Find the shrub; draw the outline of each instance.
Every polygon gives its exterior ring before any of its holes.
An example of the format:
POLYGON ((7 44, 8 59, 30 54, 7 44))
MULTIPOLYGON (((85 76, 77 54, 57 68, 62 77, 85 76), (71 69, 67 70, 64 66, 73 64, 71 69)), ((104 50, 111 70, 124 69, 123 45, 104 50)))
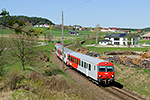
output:
POLYGON ((7 89, 11 89, 12 90, 16 89, 17 83, 19 83, 23 77, 23 75, 20 71, 16 70, 12 70, 11 72, 7 74, 5 78, 4 84, 3 88, 4 87, 7 89))

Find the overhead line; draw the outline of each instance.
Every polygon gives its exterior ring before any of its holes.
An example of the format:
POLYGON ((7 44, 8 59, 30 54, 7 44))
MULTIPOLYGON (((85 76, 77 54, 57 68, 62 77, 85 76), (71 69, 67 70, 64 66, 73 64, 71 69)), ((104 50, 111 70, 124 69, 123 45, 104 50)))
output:
POLYGON ((78 5, 68 9, 67 9, 63 11, 68 11, 78 7, 90 1, 91 0, 88 0, 78 5))

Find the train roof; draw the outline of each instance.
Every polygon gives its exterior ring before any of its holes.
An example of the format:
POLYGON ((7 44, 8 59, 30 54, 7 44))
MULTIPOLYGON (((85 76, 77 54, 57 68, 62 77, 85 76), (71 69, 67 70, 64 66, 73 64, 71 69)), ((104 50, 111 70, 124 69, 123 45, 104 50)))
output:
MULTIPOLYGON (((64 47, 64 53, 67 53, 68 54, 76 57, 91 63, 97 64, 96 65, 101 62, 107 62, 109 61, 99 59, 94 57, 89 56, 81 53, 76 52, 64 47)), ((56 46, 56 47, 62 51, 62 45, 58 45, 60 44, 54 46, 56 46)))

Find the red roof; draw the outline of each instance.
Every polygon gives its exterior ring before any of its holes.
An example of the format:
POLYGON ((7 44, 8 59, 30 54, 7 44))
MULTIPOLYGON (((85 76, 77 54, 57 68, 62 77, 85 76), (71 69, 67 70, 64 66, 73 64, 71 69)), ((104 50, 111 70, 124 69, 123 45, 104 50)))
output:
POLYGON ((115 30, 115 29, 118 30, 118 28, 117 28, 110 28, 108 29, 115 30))
POLYGON ((150 31, 147 33, 148 35, 150 32, 150 31))
POLYGON ((107 28, 103 28, 100 30, 107 30, 107 28))
POLYGON ((142 30, 138 30, 137 32, 142 32, 142 30))

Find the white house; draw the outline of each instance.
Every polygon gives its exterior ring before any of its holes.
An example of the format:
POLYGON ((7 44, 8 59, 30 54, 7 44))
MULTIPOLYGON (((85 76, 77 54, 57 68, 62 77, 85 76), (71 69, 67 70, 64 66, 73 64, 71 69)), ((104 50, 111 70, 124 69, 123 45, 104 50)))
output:
POLYGON ((99 43, 101 45, 105 45, 112 44, 112 41, 110 40, 105 39, 107 40, 100 40, 99 43))
MULTIPOLYGON (((124 34, 119 33, 115 34, 116 33, 111 34, 107 36, 103 37, 105 38, 105 43, 104 40, 102 41, 103 40, 99 41, 99 44, 105 45, 109 44, 116 45, 128 45, 128 41, 129 43, 127 36, 126 38, 127 33, 122 33, 124 34), (109 41, 108 42, 108 40, 109 40, 109 41)), ((131 45, 137 45, 138 43, 138 36, 134 35, 133 36, 132 34, 133 38, 131 38, 131 45)))

